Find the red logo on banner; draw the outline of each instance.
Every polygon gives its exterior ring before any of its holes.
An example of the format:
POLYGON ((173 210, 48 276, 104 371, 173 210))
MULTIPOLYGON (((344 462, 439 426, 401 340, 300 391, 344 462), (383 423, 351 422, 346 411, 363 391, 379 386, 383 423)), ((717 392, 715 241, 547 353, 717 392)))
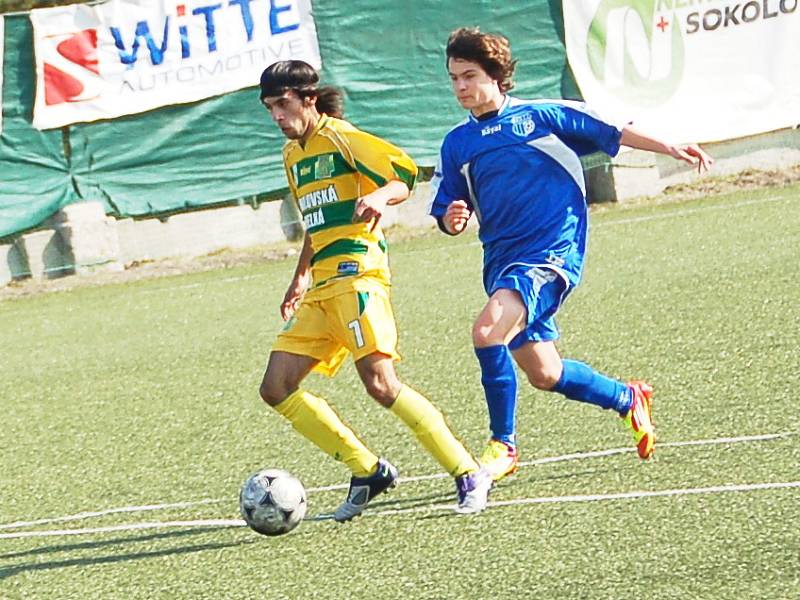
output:
MULTIPOLYGON (((88 29, 71 35, 56 45, 57 53, 72 63, 95 74, 99 75, 97 47, 97 31, 93 29, 88 29)), ((50 64, 44 63, 45 104, 50 105, 87 100, 80 97, 84 90, 84 86, 78 78, 50 64)))

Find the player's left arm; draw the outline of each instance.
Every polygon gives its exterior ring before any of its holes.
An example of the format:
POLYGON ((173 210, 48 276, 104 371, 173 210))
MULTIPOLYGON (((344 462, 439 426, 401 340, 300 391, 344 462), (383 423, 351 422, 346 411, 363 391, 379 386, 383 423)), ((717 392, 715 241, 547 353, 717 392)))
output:
POLYGON ((696 144, 671 144, 643 133, 628 125, 623 128, 620 139, 620 144, 634 148, 668 155, 697 167, 698 172, 707 171, 714 161, 712 157, 703 150, 696 144))
POLYGON ((416 164, 404 151, 387 141, 360 130, 354 130, 346 134, 349 147, 352 152, 359 174, 372 182, 376 188, 357 199, 353 217, 353 222, 366 222, 373 221, 373 229, 388 205, 399 204, 408 198, 416 182, 418 171, 416 164))
POLYGON ((407 184, 403 181, 397 179, 389 181, 382 186, 372 192, 360 197, 356 202, 353 217, 353 222, 365 222, 374 221, 372 228, 374 229, 384 212, 387 205, 399 204, 410 196, 410 190, 407 184))
POLYGON ((714 160, 696 144, 687 144, 677 145, 668 143, 641 132, 629 124, 619 128, 603 119, 588 106, 582 103, 564 101, 563 103, 554 103, 548 106, 543 106, 541 116, 561 138, 565 140, 572 149, 581 155, 600 150, 611 156, 616 156, 620 145, 668 155, 697 167, 699 172, 707 170, 714 160))

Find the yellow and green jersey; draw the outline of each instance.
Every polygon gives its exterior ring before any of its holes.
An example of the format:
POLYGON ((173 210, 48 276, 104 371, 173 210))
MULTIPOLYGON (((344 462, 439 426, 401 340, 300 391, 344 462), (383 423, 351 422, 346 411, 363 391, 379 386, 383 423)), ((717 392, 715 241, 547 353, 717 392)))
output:
POLYGON ((352 222, 356 200, 393 180, 402 180, 413 190, 418 168, 407 154, 390 143, 358 129, 346 121, 323 115, 304 146, 292 139, 284 146, 283 157, 290 188, 298 204, 314 252, 311 263, 313 284, 305 296, 320 299, 333 296, 352 288, 354 278, 364 276, 376 279, 388 285, 390 280, 386 241, 379 225, 370 231, 374 223, 352 222))

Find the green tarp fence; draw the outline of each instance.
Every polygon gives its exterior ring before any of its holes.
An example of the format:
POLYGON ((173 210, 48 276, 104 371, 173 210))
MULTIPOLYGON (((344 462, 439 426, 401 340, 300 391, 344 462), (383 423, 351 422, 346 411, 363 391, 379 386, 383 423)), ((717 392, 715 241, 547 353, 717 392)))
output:
MULTIPOLYGON (((6 16, 3 91, 3 130, 0 136, 0 238, 38 226, 64 205, 81 200, 101 200, 110 214, 120 217, 157 215, 259 195, 286 187, 279 153, 284 140, 258 102, 255 87, 189 105, 175 106, 112 120, 40 132, 31 126, 35 87, 32 30, 27 15, 6 16)), ((533 0, 526 2, 431 0, 381 4, 366 0, 314 0, 313 7, 323 65, 323 82, 345 89, 347 118, 362 128, 387 138, 407 150, 420 165, 433 166, 443 134, 465 116, 450 92, 443 54, 448 33, 459 26, 479 26, 485 31, 500 31, 510 38, 518 63, 515 94, 523 97, 578 98, 574 81, 566 67, 560 0, 533 0)))

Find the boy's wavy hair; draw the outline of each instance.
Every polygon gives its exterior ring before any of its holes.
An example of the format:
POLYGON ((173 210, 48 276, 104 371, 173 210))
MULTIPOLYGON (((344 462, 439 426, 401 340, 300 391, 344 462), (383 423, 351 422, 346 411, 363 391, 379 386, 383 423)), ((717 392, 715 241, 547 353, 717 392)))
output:
POLYGON ((265 97, 280 96, 290 90, 301 98, 314 97, 317 111, 336 118, 343 118, 344 102, 342 91, 337 88, 330 86, 318 86, 319 80, 319 75, 313 67, 304 61, 296 60, 278 61, 266 68, 262 73, 260 80, 260 100, 263 101, 265 97))
POLYGON ((448 40, 446 50, 446 67, 451 59, 461 59, 479 64, 486 73, 497 82, 501 92, 505 93, 514 88, 513 75, 517 62, 512 58, 509 40, 500 34, 481 33, 478 27, 473 28, 459 28, 451 33, 448 40))

